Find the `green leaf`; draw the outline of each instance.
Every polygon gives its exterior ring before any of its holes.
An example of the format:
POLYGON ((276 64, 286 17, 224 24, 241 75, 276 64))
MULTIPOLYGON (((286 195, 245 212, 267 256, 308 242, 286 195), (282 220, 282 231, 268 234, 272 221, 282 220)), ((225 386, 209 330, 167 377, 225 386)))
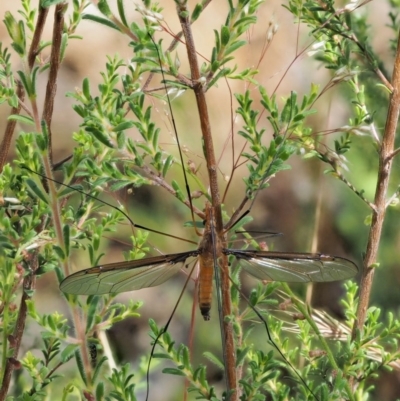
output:
POLYGON ((14 115, 10 115, 7 119, 17 121, 21 123, 30 125, 34 125, 34 119, 28 116, 24 116, 17 114, 12 114, 14 115))
POLYGON ((89 100, 91 99, 90 88, 90 83, 88 79, 89 78, 84 78, 82 86, 82 92, 86 99, 89 100))
POLYGON ((184 200, 184 196, 180 187, 177 181, 173 180, 171 183, 173 188, 175 191, 176 192, 175 195, 179 200, 183 202, 184 200))
POLYGON ((78 349, 76 349, 75 352, 75 357, 77 364, 78 370, 80 374, 81 378, 85 385, 86 386, 88 385, 87 380, 87 378, 83 362, 82 357, 78 349))
MULTIPOLYGON (((25 27, 23 21, 17 21, 12 14, 7 10, 4 17, 4 23, 8 31, 9 35, 13 41, 11 45, 16 52, 17 52, 19 56, 24 57, 26 50, 26 40, 25 27)), ((19 74, 22 71, 18 71, 19 74)))
POLYGON ((198 19, 200 15, 203 10, 203 5, 199 3, 197 3, 192 13, 191 18, 191 23, 192 23, 198 19))
POLYGON ((107 2, 107 0, 100 0, 99 2, 98 0, 97 6, 100 12, 104 14, 104 15, 108 17, 112 17, 112 13, 107 2))
POLYGON ((90 296, 87 301, 89 304, 89 308, 87 314, 86 329, 86 333, 88 333, 92 328, 94 324, 97 313, 97 308, 98 304, 101 299, 101 297, 97 296, 90 296))
POLYGON ((111 21, 105 18, 98 16, 97 16, 90 14, 83 14, 82 19, 87 20, 89 20, 100 24, 114 29, 120 32, 120 30, 118 26, 111 21))
POLYGON ((57 255, 60 259, 61 260, 65 260, 65 255, 63 250, 60 246, 56 245, 53 245, 53 249, 57 255))
POLYGON ((104 382, 102 381, 100 381, 97 386, 96 389, 96 401, 101 401, 103 398, 105 393, 104 382))
MULTIPOLYGON (((97 364, 95 369, 93 373, 93 377, 92 379, 94 383, 96 382, 97 378, 101 371, 101 369, 104 363, 107 362, 108 358, 105 356, 103 356, 97 364)), ((104 387, 103 390, 104 392, 104 387)), ((102 383, 101 381, 100 383, 102 383)))
POLYGON ((294 108, 295 108, 297 98, 297 94, 296 92, 292 92, 290 97, 287 100, 281 114, 281 121, 285 123, 289 123, 293 117, 293 116, 295 112, 294 108))
POLYGON ((113 144, 111 142, 107 136, 101 131, 98 128, 94 127, 85 127, 86 131, 90 132, 98 141, 110 148, 114 148, 113 144))
POLYGON ((32 94, 32 88, 30 76, 25 74, 23 71, 17 71, 23 86, 29 98, 32 94))
POLYGON ((162 172, 162 176, 165 177, 167 173, 174 161, 174 159, 172 155, 169 155, 165 161, 164 162, 162 172))
POLYGON ((133 121, 129 120, 121 123, 114 127, 112 131, 115 132, 117 132, 125 130, 130 128, 134 126, 135 125, 133 121))
POLYGON ((236 41, 233 43, 228 47, 226 49, 224 53, 225 57, 226 56, 230 54, 239 48, 245 45, 246 45, 247 42, 243 40, 241 41, 236 41))
POLYGON ((49 202, 47 195, 37 186, 36 182, 29 178, 27 179, 26 180, 26 185, 28 186, 28 190, 35 196, 36 196, 46 204, 50 203, 49 202))
POLYGON ((79 345, 77 344, 68 344, 61 353, 61 361, 64 363, 71 359, 71 358, 76 351, 77 349, 78 351, 79 345))
POLYGON ((55 5, 63 2, 66 0, 42 0, 41 3, 41 7, 43 8, 47 8, 53 5, 55 5))
POLYGON ((205 357, 208 359, 218 367, 219 369, 224 370, 224 366, 223 362, 219 359, 213 354, 210 352, 204 352, 203 355, 205 357))
POLYGON ((61 41, 60 56, 60 60, 63 61, 65 56, 66 48, 67 50, 68 40, 69 38, 68 33, 64 33, 63 32, 61 41))
POLYGON ((127 27, 129 26, 127 21, 126 19, 124 5, 124 0, 117 0, 117 3, 119 15, 122 23, 127 27))
POLYGON ((44 152, 48 151, 50 141, 49 140, 49 133, 46 121, 42 120, 41 123, 41 127, 42 133, 38 135, 36 135, 36 141, 39 148, 42 152, 44 152))
POLYGON ((32 74, 30 82, 31 82, 31 91, 30 96, 31 98, 35 98, 36 96, 36 78, 39 72, 39 67, 34 67, 32 71, 32 74))
POLYGON ((221 33, 221 44, 224 48, 229 42, 230 38, 230 31, 228 26, 222 26, 221 33))
POLYGON ((174 368, 164 368, 162 371, 162 373, 175 375, 180 376, 186 377, 185 373, 182 370, 174 368))
POLYGON ((59 200, 72 194, 76 194, 76 192, 83 191, 83 189, 82 185, 76 184, 75 185, 71 185, 67 187, 63 186, 60 186, 58 189, 59 193, 58 191, 57 197, 59 200))
POLYGON ((67 257, 69 256, 70 246, 70 226, 67 224, 66 223, 63 227, 63 231, 64 243, 65 256, 67 257))

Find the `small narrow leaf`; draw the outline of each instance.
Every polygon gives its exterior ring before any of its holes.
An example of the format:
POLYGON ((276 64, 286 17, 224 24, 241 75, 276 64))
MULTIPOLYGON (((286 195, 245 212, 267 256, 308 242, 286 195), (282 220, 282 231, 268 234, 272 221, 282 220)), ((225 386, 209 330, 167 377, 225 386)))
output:
MULTIPOLYGON (((95 383, 103 365, 108 359, 106 356, 103 356, 100 360, 96 366, 96 367, 93 373, 93 377, 92 379, 93 383, 95 383)), ((104 387, 103 389, 103 394, 104 392, 104 387)), ((97 395, 97 391, 96 389, 96 393, 97 395)), ((99 384, 102 383, 101 381, 99 384)))
POLYGON ((164 368, 162 371, 162 373, 175 375, 180 376, 186 377, 185 373, 182 370, 174 368, 164 368))
POLYGON ((125 130, 130 128, 134 126, 134 123, 135 122, 127 120, 129 121, 125 121, 119 124, 113 128, 113 132, 117 132, 125 130))
POLYGON ((34 121, 33 118, 26 116, 19 115, 15 114, 11 115, 6 119, 11 120, 17 121, 21 123, 30 125, 34 125, 34 121))
POLYGON ((75 357, 77 364, 78 370, 82 379, 86 387, 88 385, 87 380, 87 378, 84 366, 82 359, 82 357, 78 349, 76 349, 75 352, 75 357))
POLYGON ((224 25, 221 30, 221 44, 224 48, 229 42, 230 38, 230 32, 229 27, 224 25))
POLYGON ((65 256, 64 252, 61 247, 60 247, 57 245, 53 245, 53 249, 57 255, 60 259, 61 260, 65 260, 65 256))
POLYGON ((109 20, 105 18, 97 16, 90 14, 83 14, 82 19, 89 20, 106 26, 114 29, 118 31, 120 31, 119 27, 115 24, 109 20))
POLYGON ((107 136, 104 133, 98 129, 94 127, 86 127, 86 131, 90 132, 97 140, 108 147, 113 148, 115 148, 114 147, 107 136))
POLYGON ((42 8, 47 8, 53 5, 55 5, 65 1, 66 0, 42 0, 41 5, 42 8))
POLYGON ((117 0, 118 12, 121 19, 121 22, 127 27, 129 26, 127 21, 126 19, 124 5, 124 1, 122 0, 117 0))
POLYGON ((96 401, 101 401, 104 397, 105 390, 104 386, 104 382, 102 381, 100 381, 97 386, 96 389, 96 401))
POLYGON ((97 311, 97 306, 101 298, 98 296, 91 296, 87 301, 89 304, 89 308, 87 313, 86 332, 87 333, 91 330, 94 324, 97 311))
POLYGON ((89 100, 91 99, 90 88, 90 84, 88 79, 86 78, 83 80, 82 89, 83 94, 87 100, 89 100))
POLYGON ((214 355, 212 353, 208 352, 204 352, 203 355, 205 357, 208 359, 218 367, 219 369, 224 370, 224 366, 223 362, 214 355))
POLYGON ((69 256, 70 246, 70 226, 67 224, 66 223, 63 227, 63 231, 64 243, 65 256, 67 257, 69 256))
POLYGON ((199 3, 195 6, 195 7, 192 13, 191 18, 191 23, 192 23, 198 19, 200 15, 203 10, 203 5, 199 3))
POLYGON ((36 196, 45 203, 48 204, 49 202, 46 194, 37 186, 36 182, 29 178, 26 181, 27 187, 28 185, 28 190, 34 195, 36 196))
POLYGON ((64 363, 71 359, 71 358, 80 345, 76 344, 70 344, 65 347, 65 348, 61 353, 61 361, 64 363))

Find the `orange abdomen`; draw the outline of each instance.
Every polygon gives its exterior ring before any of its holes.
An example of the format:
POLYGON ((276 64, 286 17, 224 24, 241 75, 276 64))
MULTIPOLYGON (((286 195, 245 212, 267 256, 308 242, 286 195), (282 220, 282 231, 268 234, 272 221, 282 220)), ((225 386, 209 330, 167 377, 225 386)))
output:
POLYGON ((213 277, 214 269, 213 267, 214 263, 213 258, 204 258, 200 256, 199 288, 198 297, 200 310, 204 320, 210 320, 210 316, 209 312, 211 308, 213 283, 213 277))

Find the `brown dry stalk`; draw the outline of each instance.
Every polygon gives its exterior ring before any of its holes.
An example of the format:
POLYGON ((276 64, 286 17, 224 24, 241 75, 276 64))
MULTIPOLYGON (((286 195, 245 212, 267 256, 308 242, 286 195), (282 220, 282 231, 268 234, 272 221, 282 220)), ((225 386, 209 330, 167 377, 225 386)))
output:
POLYGON ((400 35, 399 35, 392 79, 393 90, 390 97, 389 106, 385 128, 379 153, 379 166, 377 183, 373 208, 372 209, 372 219, 364 261, 364 268, 362 273, 356 322, 353 328, 352 337, 354 339, 356 335, 356 330, 362 330, 366 318, 366 314, 369 303, 371 289, 375 270, 374 265, 377 260, 377 256, 387 205, 387 195, 394 150, 394 144, 396 132, 400 109, 400 35))
MULTIPOLYGON (((9 120, 6 127, 3 139, 0 145, 0 174, 3 170, 4 164, 6 163, 10 148, 12 139, 15 129, 17 121, 15 120, 9 120)), ((19 81, 17 81, 17 89, 16 93, 18 98, 18 106, 11 109, 10 115, 16 115, 20 114, 22 102, 24 101, 25 94, 22 83, 19 81)))
POLYGON ((48 80, 46 89, 46 93, 42 118, 47 124, 49 136, 49 156, 51 165, 53 161, 52 152, 52 137, 51 124, 54 107, 54 103, 57 87, 57 79, 60 63, 60 57, 62 37, 64 21, 64 15, 66 8, 66 3, 61 3, 55 7, 53 31, 52 44, 50 59, 50 67, 48 80))
MULTIPOLYGON (((18 310, 18 315, 12 336, 8 337, 9 344, 9 348, 12 353, 7 358, 5 368, 2 377, 0 392, 0 401, 4 401, 7 397, 12 375, 15 369, 19 369, 21 366, 18 360, 18 356, 25 328, 26 320, 28 312, 27 302, 32 298, 32 292, 35 288, 36 282, 36 277, 35 272, 39 266, 38 261, 39 247, 34 252, 29 262, 29 273, 24 277, 22 285, 23 291, 18 310)), ((43 216, 40 224, 37 230, 39 232, 43 230, 48 216, 43 216)))
POLYGON ((39 6, 39 10, 38 17, 35 28, 30 48, 28 55, 28 65, 30 70, 32 70, 36 57, 39 52, 40 43, 42 36, 49 9, 50 8, 44 8, 39 6))

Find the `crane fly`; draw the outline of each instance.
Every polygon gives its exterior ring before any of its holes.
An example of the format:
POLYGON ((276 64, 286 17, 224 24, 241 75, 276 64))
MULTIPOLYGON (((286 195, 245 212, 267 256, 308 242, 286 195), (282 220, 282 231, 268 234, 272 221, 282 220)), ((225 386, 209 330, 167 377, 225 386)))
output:
POLYGON ((157 256, 138 260, 126 261, 97 266, 74 273, 63 280, 59 286, 62 291, 69 294, 94 295, 123 292, 156 286, 162 284, 180 271, 182 267, 187 266, 186 260, 192 257, 197 257, 199 262, 199 287, 198 298, 201 313, 205 321, 210 319, 210 314, 215 261, 223 255, 234 256, 246 273, 260 280, 291 282, 323 282, 336 281, 351 278, 358 272, 357 266, 349 260, 344 258, 316 253, 275 252, 252 250, 242 250, 223 248, 219 239, 214 231, 212 208, 210 204, 206 204, 205 213, 206 217, 203 235, 197 250, 157 256))

